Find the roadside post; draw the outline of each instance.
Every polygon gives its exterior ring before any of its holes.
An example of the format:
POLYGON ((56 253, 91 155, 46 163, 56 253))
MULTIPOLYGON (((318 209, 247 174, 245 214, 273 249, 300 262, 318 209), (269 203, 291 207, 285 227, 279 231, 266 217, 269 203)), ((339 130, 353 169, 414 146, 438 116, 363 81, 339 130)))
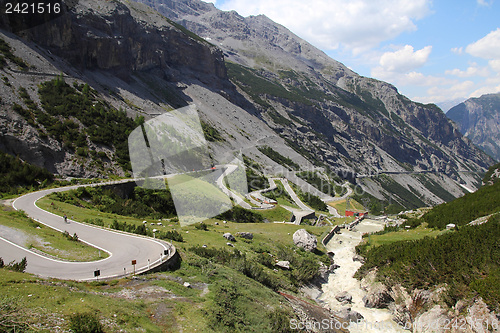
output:
POLYGON ((135 277, 135 271, 137 262, 136 260, 132 260, 131 263, 133 266, 133 274, 135 277))

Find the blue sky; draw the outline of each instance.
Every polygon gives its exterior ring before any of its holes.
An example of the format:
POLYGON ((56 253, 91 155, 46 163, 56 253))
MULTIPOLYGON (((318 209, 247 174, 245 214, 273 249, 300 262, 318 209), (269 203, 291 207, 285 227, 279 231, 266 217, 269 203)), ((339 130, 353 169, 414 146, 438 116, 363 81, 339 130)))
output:
POLYGON ((500 0, 307 0, 216 0, 214 5, 223 10, 235 10, 243 16, 263 14, 288 28, 293 32, 360 74, 389 82, 395 85, 400 92, 414 100, 425 103, 439 103, 451 100, 462 100, 488 93, 500 92, 500 0))

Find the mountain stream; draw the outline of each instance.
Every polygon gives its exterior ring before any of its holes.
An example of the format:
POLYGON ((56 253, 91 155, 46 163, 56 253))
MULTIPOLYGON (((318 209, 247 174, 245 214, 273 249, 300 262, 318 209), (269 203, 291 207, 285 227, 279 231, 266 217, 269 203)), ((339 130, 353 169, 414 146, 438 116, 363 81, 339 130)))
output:
POLYGON ((348 329, 352 333, 361 332, 407 332, 392 319, 389 310, 385 309, 365 308, 362 298, 368 293, 361 288, 360 281, 352 277, 361 265, 360 261, 352 261, 355 254, 355 246, 361 242, 363 233, 374 232, 383 229, 383 222, 369 219, 363 221, 352 231, 342 229, 341 233, 334 236, 326 246, 327 250, 334 253, 334 264, 341 266, 335 270, 335 273, 330 274, 328 283, 323 285, 323 294, 320 299, 328 304, 332 311, 340 311, 343 309, 348 308, 361 314, 365 319, 355 323, 352 322, 348 329), (343 304, 334 297, 345 291, 352 296, 352 304, 343 304))

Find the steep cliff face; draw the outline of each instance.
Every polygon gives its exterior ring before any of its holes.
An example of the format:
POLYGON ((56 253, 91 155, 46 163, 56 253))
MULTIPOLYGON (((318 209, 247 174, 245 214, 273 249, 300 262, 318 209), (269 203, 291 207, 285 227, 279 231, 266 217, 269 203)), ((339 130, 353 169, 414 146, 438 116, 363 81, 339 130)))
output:
POLYGON ((457 124, 462 134, 471 140, 475 144, 495 159, 500 161, 500 94, 489 94, 476 98, 472 98, 465 101, 450 109, 446 115, 457 124))
MULTIPOLYGON (((128 80, 133 72, 157 68, 167 72, 172 68, 180 70, 185 69, 200 76, 212 77, 209 79, 222 81, 226 79, 226 72, 222 52, 217 48, 194 35, 190 35, 181 27, 166 19, 148 7, 135 3, 127 5, 116 1, 107 1, 103 2, 82 0, 76 7, 60 17, 30 29, 18 32, 24 39, 32 41, 61 57, 80 70, 106 70, 123 79, 128 80)), ((3 18, 4 28, 9 29, 9 21, 3 18)))

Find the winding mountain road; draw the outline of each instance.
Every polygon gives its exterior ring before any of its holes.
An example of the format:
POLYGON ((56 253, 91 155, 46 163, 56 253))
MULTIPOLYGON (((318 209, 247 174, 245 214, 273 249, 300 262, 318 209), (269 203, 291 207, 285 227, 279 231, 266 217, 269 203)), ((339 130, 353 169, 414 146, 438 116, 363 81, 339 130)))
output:
MULTIPOLYGON (((108 258, 92 262, 71 262, 52 259, 31 251, 0 237, 0 255, 6 263, 13 260, 20 261, 23 257, 27 258, 27 272, 44 277, 48 277, 83 281, 95 279, 94 272, 99 269, 100 273, 99 278, 113 278, 128 275, 134 273, 134 267, 131 260, 136 260, 135 273, 142 273, 159 265, 170 258, 175 252, 175 248, 167 242, 100 228, 70 220, 66 223, 63 218, 39 208, 36 204, 37 200, 51 193, 75 189, 81 186, 70 186, 61 188, 51 189, 30 193, 17 198, 13 203, 14 209, 25 211, 28 216, 43 224, 59 231, 68 231, 72 236, 75 232, 82 241, 110 254, 108 258), (166 250, 169 255, 164 255, 166 250)), ((109 184, 104 184, 82 185, 85 186, 93 186, 109 184)), ((132 180, 120 181, 127 182, 132 180)))

